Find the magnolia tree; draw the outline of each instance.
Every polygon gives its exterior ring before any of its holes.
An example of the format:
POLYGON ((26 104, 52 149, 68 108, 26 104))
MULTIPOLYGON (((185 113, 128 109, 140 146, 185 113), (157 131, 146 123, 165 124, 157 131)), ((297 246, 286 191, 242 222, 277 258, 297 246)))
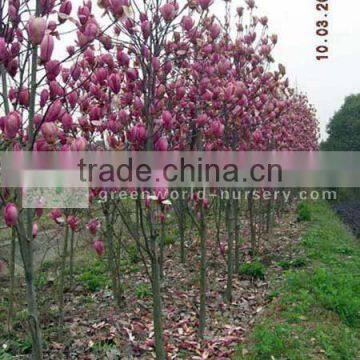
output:
MULTIPOLYGON (((68 84, 79 77, 81 70, 77 64, 78 58, 95 40, 106 48, 111 41, 100 27, 92 13, 92 5, 91 0, 73 9, 73 1, 63 1, 59 2, 43 0, 30 1, 10 0, 0 2, 0 57, 2 112, 0 120, 1 150, 49 150, 61 148, 72 150, 85 150, 86 140, 81 137, 74 124, 73 114, 77 106, 78 97, 76 89, 68 90, 68 84), (65 41, 69 44, 65 53, 61 56, 60 43, 65 41), (73 40, 69 41, 70 36, 73 40)), ((2 195, 3 201, 7 204, 4 210, 5 223, 16 230, 25 271, 27 305, 34 358, 40 359, 42 355, 41 335, 36 295, 34 284, 33 239, 37 231, 35 218, 41 215, 41 211, 26 209, 22 210, 20 206, 21 191, 13 191, 5 190, 2 195)))
MULTIPOLYGON (((31 1, 15 0, 0 4, 0 57, 2 108, 3 115, 0 119, 1 150, 60 151, 104 150, 127 151, 206 150, 308 150, 317 148, 317 124, 314 111, 304 96, 296 94, 289 86, 283 66, 274 67, 271 53, 277 42, 277 36, 267 34, 267 17, 256 17, 254 1, 246 0, 247 8, 236 8, 236 17, 231 18, 230 1, 223 1, 227 12, 224 20, 211 13, 212 0, 167 1, 99 0, 97 6, 104 14, 99 25, 91 0, 75 6, 70 0, 59 2, 43 0, 31 1), (64 53, 61 41, 69 44, 64 53)), ((143 198, 141 192, 148 189, 136 189, 138 198, 130 203, 114 200, 102 209, 103 220, 91 218, 87 225, 93 247, 100 257, 106 253, 114 297, 119 308, 123 297, 114 239, 120 222, 135 242, 152 286, 156 354, 158 359, 166 359, 166 345, 163 338, 161 283, 164 255, 164 237, 167 213, 174 207, 178 216, 182 253, 181 258, 184 262, 184 219, 189 218, 198 230, 200 239, 200 261, 199 284, 200 290, 199 337, 204 336, 206 307, 206 258, 207 238, 206 219, 212 209, 222 209, 196 195, 187 202, 169 202, 167 189, 157 189, 143 198)), ((42 358, 41 333, 34 285, 33 240, 39 230, 35 220, 42 214, 41 210, 22 209, 20 205, 21 191, 5 190, 2 195, 6 225, 13 228, 19 243, 25 270, 28 311, 34 358, 42 358)), ((225 222, 227 230, 227 280, 226 299, 231 302, 233 266, 239 263, 239 203, 229 198, 225 205, 225 222)), ((56 209, 51 212, 52 219, 65 230, 59 291, 60 320, 63 316, 64 273, 68 249, 68 239, 73 245, 73 236, 80 228, 81 219, 70 209, 62 211, 56 209)), ((102 189, 91 189, 92 207, 102 189)))

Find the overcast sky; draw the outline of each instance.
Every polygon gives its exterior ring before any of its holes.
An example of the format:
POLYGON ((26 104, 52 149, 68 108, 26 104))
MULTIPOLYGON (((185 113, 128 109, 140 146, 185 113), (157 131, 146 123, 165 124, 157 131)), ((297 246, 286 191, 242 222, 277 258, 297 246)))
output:
MULTIPOLYGON (((270 33, 278 33, 279 41, 274 53, 275 59, 285 65, 293 87, 296 83, 299 90, 307 94, 311 102, 317 109, 323 139, 326 135, 326 125, 334 113, 342 104, 345 97, 353 93, 360 93, 360 23, 359 19, 360 7, 360 0, 329 0, 329 8, 328 17, 330 25, 328 41, 330 52, 328 60, 317 61, 315 52, 316 46, 323 45, 323 39, 315 35, 316 29, 315 25, 317 20, 324 20, 324 13, 318 12, 315 7, 316 0, 291 1, 287 0, 256 0, 259 14, 268 16, 270 33)), ((222 0, 215 0, 214 5, 217 11, 223 11, 224 6, 222 0)), ((231 0, 235 5, 244 3, 239 0, 231 0)))

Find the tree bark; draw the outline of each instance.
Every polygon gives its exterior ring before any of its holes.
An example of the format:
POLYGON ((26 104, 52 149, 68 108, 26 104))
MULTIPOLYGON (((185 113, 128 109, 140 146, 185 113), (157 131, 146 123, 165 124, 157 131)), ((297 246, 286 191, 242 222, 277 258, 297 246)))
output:
POLYGON ((240 248, 241 244, 240 223, 240 217, 239 200, 235 200, 234 205, 234 217, 235 239, 235 269, 234 269, 236 274, 240 273, 239 272, 240 266, 240 248))
POLYGON ((160 282, 160 269, 159 262, 155 253, 152 259, 152 285, 153 307, 153 320, 155 337, 155 341, 156 359, 159 360, 165 360, 166 356, 163 341, 162 313, 161 295, 160 282))
POLYGON ((70 284, 70 288, 73 288, 74 278, 74 242, 75 232, 73 231, 71 231, 70 244, 70 248, 69 267, 70 284))
POLYGON ((59 282, 58 294, 59 302, 59 326, 62 333, 63 333, 64 317, 64 294, 65 272, 66 262, 68 251, 68 244, 69 232, 71 231, 68 224, 66 224, 64 240, 63 249, 61 257, 60 273, 59 282))
POLYGON ((227 252, 227 284, 225 293, 227 302, 231 304, 232 298, 232 289, 233 267, 233 218, 232 209, 233 211, 232 203, 233 201, 231 197, 227 200, 226 209, 226 222, 228 242, 227 243, 228 247, 227 252))
POLYGON ((114 247, 113 236, 112 225, 109 212, 106 210, 104 211, 106 226, 106 231, 105 235, 106 247, 107 247, 106 251, 108 264, 111 278, 112 282, 112 289, 115 302, 118 308, 121 308, 122 304, 122 291, 120 283, 120 277, 118 271, 117 273, 117 268, 115 260, 116 252, 114 247))
POLYGON ((248 199, 249 218, 250 228, 251 245, 252 251, 252 255, 255 255, 256 253, 256 230, 254 220, 254 215, 253 196, 253 191, 251 191, 250 196, 248 199))
POLYGON ((11 248, 9 266, 10 277, 9 298, 8 317, 7 321, 8 333, 12 333, 12 320, 14 313, 15 291, 15 261, 16 239, 16 233, 15 229, 12 229, 11 240, 11 248))
POLYGON ((205 330, 206 314, 206 228, 203 209, 201 209, 200 229, 200 300, 199 321, 199 325, 198 334, 200 339, 203 339, 205 330))
POLYGON ((34 284, 33 248, 32 227, 32 209, 26 209, 24 215, 18 224, 18 236, 21 254, 24 266, 24 270, 26 289, 26 296, 28 315, 28 320, 31 338, 32 340, 32 358, 36 360, 42 360, 42 338, 37 303, 37 296, 34 284), (22 225, 27 222, 27 229, 22 225), (28 218, 25 221, 24 217, 28 218), (31 229, 29 234, 30 227, 31 229))

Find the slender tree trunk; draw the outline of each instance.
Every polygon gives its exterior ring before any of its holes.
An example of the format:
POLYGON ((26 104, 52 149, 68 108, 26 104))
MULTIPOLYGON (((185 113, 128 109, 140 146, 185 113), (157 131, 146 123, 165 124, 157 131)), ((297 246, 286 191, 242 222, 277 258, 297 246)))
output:
POLYGON ((74 240, 75 235, 75 231, 71 231, 70 242, 70 251, 69 266, 70 284, 70 288, 73 288, 74 278, 74 244, 75 238, 74 240))
POLYGON ((200 302, 199 319, 199 323, 198 334, 200 339, 203 339, 204 335, 206 319, 206 228, 203 209, 201 209, 200 230, 200 302))
POLYGON ((68 224, 66 224, 64 241, 63 245, 63 249, 61 257, 60 273, 59 282, 58 292, 59 304, 59 326, 62 333, 63 335, 64 315, 64 294, 65 274, 66 262, 68 251, 68 244, 69 234, 71 230, 70 229, 68 224))
POLYGON ((12 229, 11 244, 11 248, 9 265, 10 279, 9 298, 8 317, 7 322, 8 332, 11 333, 12 331, 12 320, 14 313, 15 290, 15 261, 16 239, 16 232, 14 228, 12 229))
POLYGON ((273 214, 274 216, 273 209, 273 202, 271 198, 268 203, 267 209, 266 220, 266 229, 268 236, 268 240, 271 240, 273 232, 273 225, 274 219, 273 214))
POLYGON ((186 226, 185 207, 183 201, 184 201, 180 196, 174 207, 177 221, 179 238, 180 240, 180 260, 182 264, 185 264, 186 260, 185 247, 185 232, 186 226))
POLYGON ((34 284, 33 246, 32 227, 32 209, 26 209, 24 215, 20 221, 18 226, 19 232, 18 231, 19 246, 24 266, 24 270, 26 290, 26 296, 28 315, 29 328, 32 341, 32 358, 36 360, 42 360, 42 338, 39 317, 37 303, 37 296, 34 284), (27 222, 27 229, 22 225, 27 222), (31 231, 29 232, 30 227, 31 231))
POLYGON ((254 215, 253 196, 253 192, 252 190, 248 199, 249 219, 250 226, 251 246, 253 255, 256 254, 256 231, 254 219, 254 215))
POLYGON ((233 201, 231 197, 227 200, 226 209, 226 217, 225 222, 226 220, 227 234, 228 241, 227 260, 227 284, 225 293, 227 302, 230 303, 232 300, 232 289, 233 267, 233 212, 233 201))
MULTIPOLYGON (((155 251, 152 261, 152 285, 153 307, 153 319, 155 339, 156 360, 165 360, 166 356, 163 341, 162 313, 161 295, 160 282, 160 269, 159 262, 155 251)), ((153 239, 152 241, 157 241, 153 239)))
POLYGON ((219 197, 218 196, 217 203, 217 207, 215 215, 216 222, 215 220, 216 226, 216 240, 219 247, 220 245, 220 233, 221 227, 222 209, 222 199, 219 197))
POLYGON ((237 275, 239 273, 240 265, 240 248, 241 244, 240 223, 240 217, 239 204, 239 200, 235 200, 234 203, 234 227, 235 233, 234 231, 235 241, 235 266, 234 270, 237 275))
POLYGON ((160 254, 159 258, 160 272, 160 279, 163 279, 164 277, 164 254, 165 238, 164 240, 165 232, 165 224, 163 221, 160 226, 160 254))
POLYGON ((120 283, 120 279, 115 260, 116 252, 114 247, 112 225, 110 219, 110 215, 108 211, 105 211, 104 214, 105 215, 106 227, 105 239, 107 248, 106 252, 107 254, 107 258, 110 274, 112 281, 112 290, 116 305, 121 309, 122 303, 122 292, 120 283))

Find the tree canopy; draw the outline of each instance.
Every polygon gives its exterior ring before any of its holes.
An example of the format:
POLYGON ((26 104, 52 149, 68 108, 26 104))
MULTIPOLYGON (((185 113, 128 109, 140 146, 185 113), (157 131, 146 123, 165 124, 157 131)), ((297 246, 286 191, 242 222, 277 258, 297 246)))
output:
POLYGON ((351 95, 345 98, 345 101, 341 108, 334 114, 327 127, 327 131, 329 135, 327 141, 322 144, 322 149, 329 151, 360 151, 360 94, 356 95, 351 95))

